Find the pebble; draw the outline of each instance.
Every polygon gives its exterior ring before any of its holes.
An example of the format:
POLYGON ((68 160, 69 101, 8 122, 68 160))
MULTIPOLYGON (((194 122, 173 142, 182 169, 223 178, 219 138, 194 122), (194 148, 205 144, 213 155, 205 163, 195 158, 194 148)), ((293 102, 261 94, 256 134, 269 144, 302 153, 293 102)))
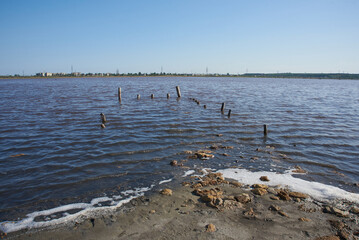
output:
POLYGON ((159 192, 163 195, 171 196, 172 194, 172 190, 170 189, 164 189, 159 192))
POLYGON ((210 223, 210 225, 209 223, 206 227, 206 232, 215 232, 216 230, 216 229, 215 225, 210 223))

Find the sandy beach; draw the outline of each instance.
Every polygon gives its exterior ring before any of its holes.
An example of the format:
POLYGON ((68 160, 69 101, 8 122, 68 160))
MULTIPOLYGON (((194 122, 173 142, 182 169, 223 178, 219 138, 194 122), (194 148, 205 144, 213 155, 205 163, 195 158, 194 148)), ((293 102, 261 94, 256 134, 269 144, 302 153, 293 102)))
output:
POLYGON ((331 204, 315 201, 308 195, 283 189, 265 186, 267 178, 263 176, 263 183, 249 186, 230 179, 226 179, 219 173, 207 173, 207 175, 186 177, 180 186, 176 187, 174 183, 161 185, 163 188, 148 195, 137 198, 109 213, 98 212, 90 217, 82 216, 73 221, 41 229, 23 230, 6 235, 2 232, 2 238, 7 239, 129 239, 319 239, 359 239, 358 214, 358 206, 353 203, 346 203, 340 202, 340 208, 331 204))

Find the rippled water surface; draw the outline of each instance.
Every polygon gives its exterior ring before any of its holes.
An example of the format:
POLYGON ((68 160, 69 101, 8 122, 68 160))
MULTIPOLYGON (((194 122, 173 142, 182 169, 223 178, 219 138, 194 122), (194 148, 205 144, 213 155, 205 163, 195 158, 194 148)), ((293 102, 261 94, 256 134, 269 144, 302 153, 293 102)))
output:
POLYGON ((187 159, 186 150, 199 150, 214 145, 231 146, 235 148, 217 150, 214 158, 206 161, 188 159, 186 166, 202 166, 220 168, 239 166, 252 170, 283 171, 298 165, 310 172, 302 178, 338 186, 349 191, 359 192, 354 183, 359 182, 359 81, 333 80, 219 78, 142 77, 138 78, 117 78, 23 79, 0 80, 0 220, 27 213, 31 210, 45 209, 67 203, 88 201, 96 197, 112 195, 124 190, 147 186, 183 173, 183 169, 170 167, 169 161, 187 159), (108 120, 105 130, 101 128, 100 113, 104 113, 108 120), (181 86, 182 98, 176 99, 176 85, 181 86), (122 87, 122 103, 118 102, 117 87, 122 87), (263 137, 263 124, 268 124, 268 137, 263 137), (221 102, 226 102, 225 115, 220 112, 221 102), (201 101, 199 105, 188 98, 195 98, 201 101), (230 119, 226 115, 230 108, 232 112, 230 119), (137 94, 141 94, 141 100, 136 99, 137 94), (167 93, 171 95, 170 99, 165 98, 167 93), (274 146, 274 150, 265 146, 274 146))

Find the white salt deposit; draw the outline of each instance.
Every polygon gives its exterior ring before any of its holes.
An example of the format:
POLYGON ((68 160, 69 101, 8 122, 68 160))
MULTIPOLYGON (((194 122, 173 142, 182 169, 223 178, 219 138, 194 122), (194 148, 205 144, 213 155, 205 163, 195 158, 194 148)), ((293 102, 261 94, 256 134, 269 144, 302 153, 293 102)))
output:
POLYGON ((166 179, 168 180, 163 180, 159 182, 159 186, 160 185, 164 183, 170 182, 173 180, 171 179, 166 179))
POLYGON ((272 186, 280 185, 284 187, 288 187, 290 190, 305 193, 309 195, 315 199, 324 201, 329 200, 340 199, 344 199, 353 202, 359 203, 359 194, 351 193, 337 187, 328 185, 321 183, 316 182, 312 182, 298 178, 293 177, 293 172, 290 170, 282 174, 277 173, 273 172, 262 171, 258 172, 251 172, 247 170, 243 169, 226 169, 222 170, 217 171, 222 173, 225 178, 229 178, 237 180, 239 182, 250 185, 254 184, 263 183, 272 186), (259 178, 262 176, 267 176, 270 181, 268 182, 262 182, 259 178))
POLYGON ((102 197, 93 199, 90 203, 78 203, 70 204, 46 210, 40 211, 35 212, 28 214, 26 218, 19 221, 14 221, 12 222, 8 221, 0 223, 0 230, 6 233, 22 230, 22 229, 46 227, 69 222, 75 220, 81 216, 91 216, 95 214, 95 213, 109 211, 113 210, 132 200, 133 199, 144 195, 144 193, 152 189, 154 185, 150 186, 152 187, 137 188, 133 190, 128 190, 121 193, 124 196, 133 195, 129 197, 118 201, 114 201, 122 197, 120 195, 111 197, 102 197), (51 214, 59 213, 68 211, 75 209, 83 209, 73 214, 65 213, 63 217, 57 219, 53 219, 48 221, 35 221, 35 218, 41 216, 45 217, 44 219, 51 214), (94 205, 98 205, 102 202, 106 202, 110 201, 112 205, 111 206, 97 207, 94 205))
POLYGON ((196 172, 193 170, 189 170, 187 171, 186 171, 182 177, 185 177, 193 174, 194 173, 196 172))

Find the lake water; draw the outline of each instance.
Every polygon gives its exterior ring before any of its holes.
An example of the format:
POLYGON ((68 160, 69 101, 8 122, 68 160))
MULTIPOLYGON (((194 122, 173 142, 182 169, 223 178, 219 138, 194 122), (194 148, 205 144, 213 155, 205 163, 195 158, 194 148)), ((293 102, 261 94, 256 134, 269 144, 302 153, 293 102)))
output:
MULTIPOLYGON (((102 203, 93 206, 112 205, 111 201, 105 202, 106 198, 119 200, 134 195, 143 189, 149 189, 163 180, 183 175, 186 169, 169 166, 171 160, 186 160, 185 165, 190 167, 199 166, 221 169, 232 167, 240 167, 253 171, 264 171, 283 172, 298 165, 309 173, 297 177, 336 186, 358 194, 359 169, 359 81, 302 79, 207 78, 183 77, 151 77, 118 78, 20 79, 0 80, 0 221, 20 219, 29 213, 73 203, 88 203, 97 198, 103 198, 102 203), (218 149, 211 160, 188 159, 184 151, 205 149, 213 145, 230 146, 234 149, 218 149), (101 128, 100 113, 104 113, 108 121, 105 130, 101 128), (176 99, 176 85, 181 86, 182 98, 176 99), (122 103, 118 101, 117 88, 122 87, 122 103), (263 123, 268 125, 268 137, 263 137, 263 123), (222 102, 226 102, 225 115, 220 112, 222 102), (201 101, 199 105, 188 98, 195 98, 201 101), (232 112, 230 119, 226 115, 230 108, 232 112), (136 99, 137 94, 141 94, 141 100, 136 99), (167 93, 171 94, 170 99, 165 98, 167 93)), ((62 216, 48 216, 49 219, 62 216)))

